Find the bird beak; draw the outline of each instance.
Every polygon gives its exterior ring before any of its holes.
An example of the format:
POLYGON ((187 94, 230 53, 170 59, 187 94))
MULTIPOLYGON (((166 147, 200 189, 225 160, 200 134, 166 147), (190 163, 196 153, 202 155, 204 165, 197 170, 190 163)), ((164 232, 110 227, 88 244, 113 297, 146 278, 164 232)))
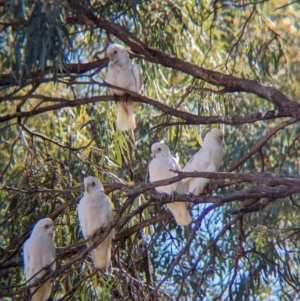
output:
POLYGON ((90 186, 91 185, 87 184, 86 189, 85 189, 88 194, 89 192, 89 190, 90 186))
POLYGON ((155 158, 155 156, 156 158, 155 153, 151 153, 151 158, 155 158))

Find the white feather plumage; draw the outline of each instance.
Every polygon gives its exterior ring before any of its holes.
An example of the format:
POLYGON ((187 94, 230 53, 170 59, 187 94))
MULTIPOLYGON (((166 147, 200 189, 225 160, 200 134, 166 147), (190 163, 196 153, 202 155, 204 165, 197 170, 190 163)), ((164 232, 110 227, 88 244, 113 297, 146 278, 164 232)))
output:
MULTIPOLYGON (((152 182, 167 179, 177 175, 169 170, 181 170, 180 166, 176 159, 171 154, 168 146, 162 143, 154 143, 151 148, 154 157, 149 164, 149 168, 150 182, 152 182)), ((192 220, 185 202, 174 202, 172 203, 167 203, 167 206, 172 213, 178 225, 185 226, 189 224, 192 220)), ((159 186, 155 188, 157 192, 161 193, 165 193, 170 195, 176 191, 178 186, 178 182, 177 182, 164 186, 159 186)))
MULTIPOLYGON (((211 129, 206 135, 201 149, 193 156, 183 169, 182 171, 187 172, 201 171, 212 172, 217 172, 222 163, 222 154, 223 136, 224 136, 222 131, 218 129, 211 129)), ((191 193, 195 195, 198 195, 202 193, 205 187, 210 181, 210 179, 204 178, 186 178, 181 181, 178 190, 179 193, 191 193)))
MULTIPOLYGON (((92 245, 92 239, 96 240, 98 238, 92 238, 100 228, 105 228, 113 221, 112 208, 110 200, 104 192, 103 184, 96 178, 91 176, 86 177, 84 180, 85 192, 83 197, 80 201, 78 207, 78 214, 80 225, 84 238, 91 240, 87 244, 89 248, 92 245)), ((108 236, 95 248, 90 252, 94 263, 95 268, 104 270, 110 267, 112 238, 114 238, 114 230, 112 230, 108 236)))
MULTIPOLYGON (((127 51, 123 46, 116 44, 111 44, 107 49, 107 54, 109 58, 109 62, 107 72, 107 77, 106 81, 110 84, 128 90, 139 93, 142 85, 142 74, 140 66, 136 64, 132 65, 129 55, 127 51)), ((119 99, 116 103, 117 107, 117 121, 116 125, 117 129, 122 131, 127 130, 131 130, 135 128, 134 102, 125 100, 119 97, 119 99)), ((110 89, 110 93, 119 96, 125 95, 125 92, 120 90, 114 89, 110 89)))
MULTIPOLYGON (((55 260, 55 246, 53 240, 53 234, 54 228, 52 219, 45 218, 38 221, 35 226, 33 230, 29 239, 25 242, 24 247, 23 255, 25 276, 27 281, 30 279, 29 284, 38 283, 40 278, 42 278, 47 272, 47 270, 42 270, 43 268, 52 264, 50 268, 55 271, 55 263, 52 262, 55 260), (42 271, 39 273, 37 272, 42 271), (35 276, 33 275, 38 274, 35 276)), ((32 297, 31 301, 46 301, 50 297, 52 289, 52 284, 50 279, 40 286, 37 290, 32 297)), ((36 287, 31 287, 31 294, 38 288, 36 287)))

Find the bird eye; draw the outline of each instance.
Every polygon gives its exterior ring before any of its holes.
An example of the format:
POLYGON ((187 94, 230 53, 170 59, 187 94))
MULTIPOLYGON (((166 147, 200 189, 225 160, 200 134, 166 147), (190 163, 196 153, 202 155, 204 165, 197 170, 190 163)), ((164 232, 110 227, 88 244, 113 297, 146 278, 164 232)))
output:
POLYGON ((51 226, 48 224, 47 224, 45 225, 45 229, 47 229, 51 226))
POLYGON ((92 184, 92 186, 95 186, 96 185, 94 181, 92 184))
POLYGON ((117 54, 117 51, 115 49, 114 54, 117 54))
POLYGON ((163 149, 159 148, 158 147, 158 151, 161 151, 163 149))

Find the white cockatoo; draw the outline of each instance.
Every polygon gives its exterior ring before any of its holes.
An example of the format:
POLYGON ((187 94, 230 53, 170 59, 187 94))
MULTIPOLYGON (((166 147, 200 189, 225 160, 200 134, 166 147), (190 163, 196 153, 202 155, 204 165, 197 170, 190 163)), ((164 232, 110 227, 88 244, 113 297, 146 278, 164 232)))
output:
MULTIPOLYGON (((78 216, 82 232, 85 239, 91 239, 87 244, 88 248, 93 244, 93 240, 98 240, 94 236, 97 231, 102 228, 106 228, 113 220, 111 201, 105 193, 102 183, 96 178, 88 175, 84 180, 85 191, 84 195, 80 201, 78 207, 78 216)), ((112 238, 114 238, 114 228, 107 237, 95 248, 90 252, 94 263, 95 268, 104 270, 110 267, 111 250, 112 242, 112 238)))
MULTIPOLYGON (((224 135, 222 131, 218 129, 212 128, 206 135, 204 139, 202 147, 190 160, 182 170, 184 172, 195 172, 193 171, 202 172, 217 172, 222 163, 222 148, 224 135)), ((178 192, 181 193, 191 193, 196 196, 202 193, 205 187, 210 181, 210 179, 204 178, 184 178, 179 185, 178 192)))
MULTIPOLYGON (((162 143, 154 143, 151 148, 152 154, 154 158, 150 161, 149 168, 150 182, 152 182, 167 179, 177 175, 173 172, 169 169, 176 170, 181 170, 180 166, 176 159, 171 154, 168 146, 162 143)), ((191 223, 192 220, 188 210, 185 202, 173 202, 171 203, 167 203, 167 206, 172 213, 178 225, 182 226, 186 226, 191 223)), ((171 195, 176 191, 178 186, 178 182, 176 182, 165 186, 161 186, 155 187, 156 191, 160 193, 165 193, 171 195)))
MULTIPOLYGON (((53 240, 53 236, 54 228, 53 221, 49 218, 45 218, 38 221, 34 227, 31 234, 30 238, 25 242, 23 252, 24 268, 26 279, 30 283, 28 284, 40 283, 39 279, 40 279, 47 273, 47 269, 42 269, 48 266, 51 270, 55 270, 55 246, 53 240), (39 273, 37 272, 42 271, 39 273)), ((46 301, 50 297, 52 289, 52 285, 51 278, 44 283, 37 289, 37 286, 30 288, 31 293, 34 293, 31 300, 34 301, 46 301)))
MULTIPOLYGON (((107 76, 106 81, 110 84, 128 90, 139 93, 142 85, 142 74, 140 66, 137 64, 132 65, 129 55, 127 51, 123 46, 116 44, 110 44, 107 49, 107 54, 109 58, 109 62, 107 72, 107 76)), ((128 130, 133 130, 135 127, 134 102, 130 101, 127 101, 126 97, 125 92, 120 90, 114 89, 110 89, 110 93, 113 95, 116 95, 117 115, 117 120, 116 125, 117 129, 121 131, 128 130), (123 95, 125 97, 118 97, 123 95)))

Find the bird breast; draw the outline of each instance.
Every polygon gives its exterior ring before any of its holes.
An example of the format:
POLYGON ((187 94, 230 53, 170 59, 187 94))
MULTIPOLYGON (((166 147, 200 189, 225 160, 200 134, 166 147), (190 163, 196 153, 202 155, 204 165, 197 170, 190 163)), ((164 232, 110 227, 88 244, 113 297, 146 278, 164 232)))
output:
POLYGON ((176 167, 174 163, 173 162, 172 158, 167 158, 163 156, 162 157, 158 157, 152 160, 150 163, 149 169, 151 177, 150 181, 156 181, 165 179, 176 176, 177 175, 170 171, 170 169, 176 169, 176 167))
MULTIPOLYGON (((131 68, 126 68, 125 70, 121 68, 115 68, 112 70, 108 69, 107 80, 108 83, 117 86, 131 91, 136 92, 136 85, 134 77, 131 68)), ((123 95, 125 91, 113 90, 113 94, 114 93, 118 95, 123 95)))

